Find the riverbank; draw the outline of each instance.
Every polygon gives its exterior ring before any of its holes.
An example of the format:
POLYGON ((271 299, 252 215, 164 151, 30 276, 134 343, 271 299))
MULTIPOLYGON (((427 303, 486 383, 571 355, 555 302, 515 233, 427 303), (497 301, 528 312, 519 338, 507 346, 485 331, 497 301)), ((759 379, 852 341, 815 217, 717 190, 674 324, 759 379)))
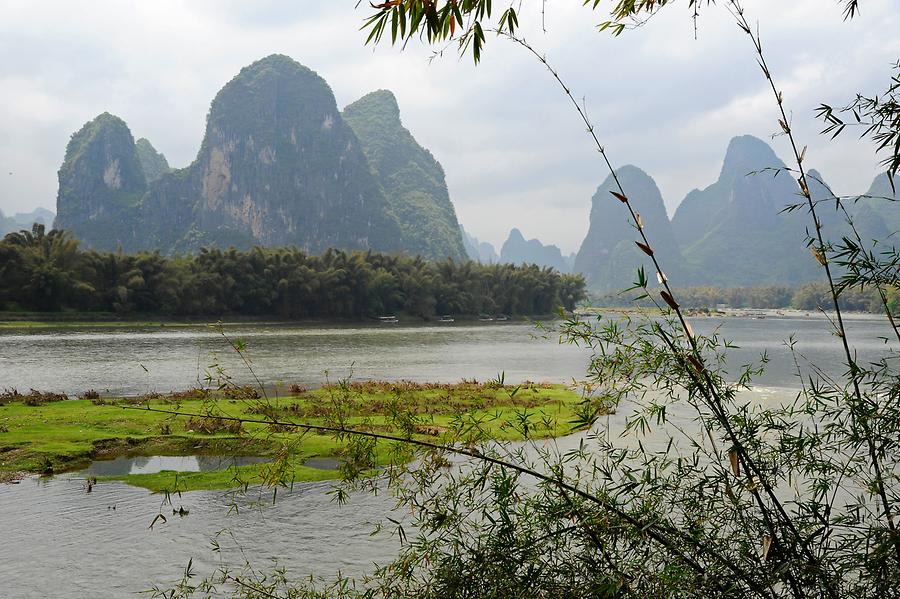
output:
POLYGON ((441 317, 427 318, 401 313, 395 315, 397 320, 386 322, 374 317, 364 318, 304 318, 287 320, 274 318, 248 317, 237 315, 226 315, 219 322, 206 318, 174 318, 156 314, 132 315, 118 315, 114 313, 67 312, 0 312, 0 330, 19 329, 141 328, 201 328, 217 325, 229 327, 256 326, 318 326, 367 324, 385 326, 409 324, 417 325, 432 323, 446 326, 457 322, 463 324, 484 323, 489 324, 496 323, 546 321, 558 318, 558 314, 522 315, 498 315, 486 317, 482 315, 454 315, 448 320, 441 320, 441 317))
MULTIPOLYGON (((167 493, 204 489, 223 489, 264 482, 283 483, 335 479, 340 472, 305 465, 312 458, 324 458, 338 464, 345 454, 345 439, 270 422, 333 426, 336 413, 349 428, 402 436, 404 427, 417 438, 439 443, 448 441, 463 423, 477 423, 478 436, 498 440, 520 440, 521 423, 527 421, 531 437, 555 437, 573 431, 570 422, 581 399, 580 393, 561 385, 527 383, 516 387, 497 383, 426 384, 369 382, 329 385, 313 390, 296 387, 275 397, 259 398, 253 389, 243 388, 220 393, 196 389, 180 393, 133 398, 98 398, 69 400, 50 395, 17 395, 10 393, 0 396, 0 480, 13 478, 18 471, 47 475, 80 470, 99 460, 144 456, 261 456, 270 461, 241 465, 203 472, 163 472, 97 477, 118 480, 156 492, 167 493), (258 421, 241 423, 227 418, 258 421)), ((393 448, 391 442, 378 442, 373 468, 388 463, 393 448)))

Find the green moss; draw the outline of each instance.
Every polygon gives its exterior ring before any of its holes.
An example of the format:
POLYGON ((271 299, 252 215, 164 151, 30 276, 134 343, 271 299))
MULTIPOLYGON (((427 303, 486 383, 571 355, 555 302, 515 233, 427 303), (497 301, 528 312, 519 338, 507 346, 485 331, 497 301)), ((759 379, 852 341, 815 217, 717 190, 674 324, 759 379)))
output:
MULTIPOLYGON (((0 479, 17 471, 57 473, 85 468, 93 460, 129 456, 178 455, 244 455, 267 456, 277 460, 277 467, 264 463, 207 472, 180 473, 170 472, 110 477, 157 492, 226 488, 263 481, 299 482, 336 478, 337 472, 302 466, 309 457, 341 457, 344 445, 334 436, 257 423, 245 423, 240 431, 202 432, 197 420, 145 410, 130 401, 94 403, 83 399, 31 406, 16 402, 0 404, 0 479)), ((316 425, 325 425, 326 406, 340 398, 349 407, 348 420, 349 425, 389 433, 396 432, 386 414, 396 407, 415 415, 417 436, 437 443, 461 421, 477 422, 485 437, 500 440, 515 440, 523 437, 515 424, 526 417, 533 437, 556 436, 570 432, 573 409, 580 400, 579 394, 559 385, 526 385, 519 388, 464 383, 455 385, 416 385, 409 383, 357 383, 346 389, 328 387, 268 401, 227 399, 205 400, 171 397, 152 399, 143 407, 194 414, 208 413, 261 420, 263 411, 283 422, 300 422, 316 425)), ((377 462, 386 464, 390 443, 378 443, 377 462)))

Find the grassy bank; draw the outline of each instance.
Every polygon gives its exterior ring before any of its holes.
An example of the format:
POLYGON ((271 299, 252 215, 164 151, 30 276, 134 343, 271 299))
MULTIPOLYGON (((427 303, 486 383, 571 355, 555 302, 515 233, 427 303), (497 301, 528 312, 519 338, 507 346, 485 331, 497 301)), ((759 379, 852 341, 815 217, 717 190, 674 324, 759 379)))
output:
MULTIPOLYGON (((83 469, 94 460, 141 456, 174 455, 263 456, 273 461, 207 472, 142 474, 110 477, 157 492, 228 488, 267 481, 296 482, 337 478, 338 472, 303 466, 307 459, 316 457, 341 458, 344 443, 330 434, 319 434, 285 426, 260 423, 238 423, 212 417, 221 416, 326 425, 339 414, 346 426, 380 433, 401 434, 403 425, 425 441, 440 442, 463 427, 498 441, 520 439, 522 422, 527 422, 531 436, 546 437, 569 433, 573 411, 581 400, 579 393, 560 385, 528 384, 516 387, 494 383, 465 382, 452 385, 367 382, 328 386, 315 390, 293 389, 291 394, 267 400, 255 397, 253 389, 243 389, 216 396, 200 389, 171 395, 129 399, 84 399, 57 401, 60 397, 36 395, 0 395, 0 481, 18 471, 47 474, 83 469), (201 416, 169 415, 148 409, 175 411, 201 416)), ((392 444, 379 441, 375 465, 387 463, 392 444)))

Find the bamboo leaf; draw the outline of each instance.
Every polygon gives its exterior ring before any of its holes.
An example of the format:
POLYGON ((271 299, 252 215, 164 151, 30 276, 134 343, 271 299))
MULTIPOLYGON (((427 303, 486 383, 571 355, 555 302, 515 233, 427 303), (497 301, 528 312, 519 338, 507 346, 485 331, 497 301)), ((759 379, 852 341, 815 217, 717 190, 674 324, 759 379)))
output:
POLYGON ((654 253, 652 248, 651 248, 647 245, 641 242, 637 241, 636 240, 636 245, 647 255, 652 257, 654 253))
POLYGON ((679 307, 678 303, 675 300, 666 290, 661 290, 660 294, 663 299, 673 310, 677 310, 679 307))
POLYGON ((728 454, 730 464, 732 472, 735 477, 739 477, 741 472, 740 469, 740 462, 738 453, 735 449, 731 449, 728 454))

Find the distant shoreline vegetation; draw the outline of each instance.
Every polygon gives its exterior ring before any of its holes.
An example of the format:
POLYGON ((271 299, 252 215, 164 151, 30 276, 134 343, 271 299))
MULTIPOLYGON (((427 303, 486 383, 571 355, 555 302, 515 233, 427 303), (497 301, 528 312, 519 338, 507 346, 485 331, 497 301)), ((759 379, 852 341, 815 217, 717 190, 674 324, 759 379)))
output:
MULTIPOLYGON (((831 300, 829 288, 826 283, 809 283, 799 286, 776 286, 723 288, 708 286, 686 287, 677 290, 680 305, 690 310, 715 309, 719 307, 751 309, 791 309, 813 311, 823 307, 831 311, 831 300)), ((847 288, 840 295, 841 307, 845 310, 861 312, 882 313, 884 309, 876 290, 847 288)), ((655 307, 650 298, 634 301, 636 293, 591 294, 588 301, 593 307, 637 307, 647 308, 655 307)), ((886 293, 889 307, 894 314, 900 313, 900 288, 887 288, 886 293)))
POLYGON ((204 249, 195 255, 167 257, 157 252, 136 253, 84 251, 68 233, 35 225, 32 230, 9 233, 0 243, 0 311, 50 313, 69 311, 123 315, 161 315, 180 318, 273 317, 284 319, 325 318, 363 319, 398 313, 427 319, 444 315, 544 315, 556 312, 561 307, 570 310, 586 297, 584 277, 530 265, 484 265, 469 261, 427 261, 419 257, 363 251, 328 250, 315 256, 296 248, 253 248, 247 251, 204 249))

